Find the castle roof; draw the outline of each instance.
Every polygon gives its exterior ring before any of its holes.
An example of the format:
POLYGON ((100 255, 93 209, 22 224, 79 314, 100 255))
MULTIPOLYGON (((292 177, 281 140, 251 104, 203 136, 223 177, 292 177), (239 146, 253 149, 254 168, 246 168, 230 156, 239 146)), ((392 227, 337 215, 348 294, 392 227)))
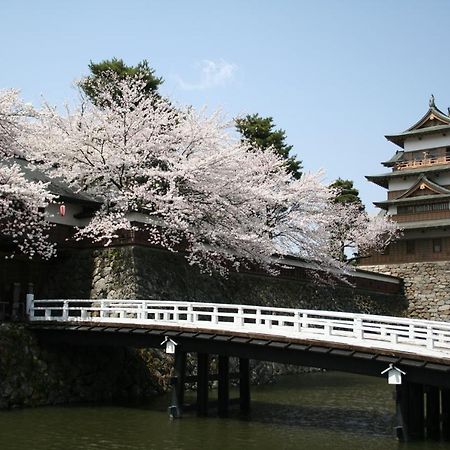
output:
POLYGON ((397 151, 390 160, 380 163, 386 167, 391 167, 395 166, 396 163, 402 160, 404 155, 404 151, 397 151))
POLYGON ((377 175, 366 176, 365 178, 370 181, 384 188, 388 188, 388 183, 389 179, 399 177, 403 177, 412 176, 417 177, 418 175, 422 175, 431 172, 435 173, 440 172, 450 171, 450 165, 446 164, 439 165, 435 165, 427 167, 422 167, 420 170, 416 169, 405 170, 389 172, 377 175))
POLYGON ((398 198, 379 202, 374 202, 375 206, 385 209, 392 205, 410 205, 415 203, 432 202, 435 200, 446 200, 450 199, 450 190, 428 179, 425 174, 422 174, 413 185, 398 198))
POLYGON ((450 228, 450 217, 445 219, 438 219, 418 221, 404 222, 400 223, 402 230, 409 230, 420 229, 418 230, 427 229, 450 228))
POLYGON ((444 113, 436 107, 433 94, 429 102, 429 109, 420 120, 402 133, 388 135, 384 136, 390 141, 403 148, 406 138, 414 136, 420 136, 429 134, 450 132, 450 116, 444 113))

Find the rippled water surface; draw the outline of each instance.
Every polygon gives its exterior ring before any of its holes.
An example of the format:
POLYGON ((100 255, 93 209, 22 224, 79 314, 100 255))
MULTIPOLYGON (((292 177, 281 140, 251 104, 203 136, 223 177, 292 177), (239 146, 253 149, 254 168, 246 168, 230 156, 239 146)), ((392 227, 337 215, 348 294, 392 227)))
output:
MULTIPOLYGON (((350 449, 379 450, 402 449, 450 449, 450 443, 431 443, 399 444, 393 435, 394 405, 392 398, 392 388, 383 380, 336 373, 316 373, 282 378, 277 385, 252 388, 252 413, 247 417, 242 416, 234 409, 228 419, 219 419, 212 410, 209 418, 198 418, 192 413, 186 413, 182 420, 169 421, 166 411, 168 400, 164 397, 143 406, 85 406, 51 407, 0 412, 0 450, 48 450, 101 449, 142 450, 146 449, 169 450, 229 450, 234 449, 257 450, 305 449, 312 450, 327 449, 346 450, 350 449)), ((216 391, 210 391, 211 398, 216 397, 216 391)), ((238 396, 235 390, 231 396, 238 396)))

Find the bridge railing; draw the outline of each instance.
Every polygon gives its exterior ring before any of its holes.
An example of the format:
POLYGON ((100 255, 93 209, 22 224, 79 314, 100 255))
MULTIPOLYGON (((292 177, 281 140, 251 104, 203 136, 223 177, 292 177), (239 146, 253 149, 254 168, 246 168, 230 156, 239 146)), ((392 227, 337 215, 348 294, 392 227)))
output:
POLYGON ((450 323, 393 317, 350 313, 243 305, 151 300, 31 300, 28 307, 30 321, 37 321, 130 324, 142 326, 155 324, 190 329, 201 329, 258 334, 269 336, 314 340, 343 343, 365 347, 372 347, 406 351, 450 358, 450 323))

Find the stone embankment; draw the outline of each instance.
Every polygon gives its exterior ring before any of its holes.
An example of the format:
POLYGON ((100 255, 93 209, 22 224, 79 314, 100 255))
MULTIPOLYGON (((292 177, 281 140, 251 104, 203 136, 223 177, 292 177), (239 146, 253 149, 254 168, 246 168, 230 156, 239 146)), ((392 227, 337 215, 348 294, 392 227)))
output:
POLYGON ((105 347, 84 347, 55 345, 42 347, 33 334, 23 325, 3 322, 0 326, 0 409, 30 406, 65 404, 84 402, 135 401, 149 398, 167 389, 168 379, 165 374, 167 365, 166 356, 152 351, 139 351, 127 348, 105 347))
POLYGON ((409 263, 395 264, 372 266, 363 266, 364 270, 400 277, 404 280, 404 288, 405 296, 408 302, 408 316, 416 318, 436 320, 450 320, 450 262, 431 262, 409 263))

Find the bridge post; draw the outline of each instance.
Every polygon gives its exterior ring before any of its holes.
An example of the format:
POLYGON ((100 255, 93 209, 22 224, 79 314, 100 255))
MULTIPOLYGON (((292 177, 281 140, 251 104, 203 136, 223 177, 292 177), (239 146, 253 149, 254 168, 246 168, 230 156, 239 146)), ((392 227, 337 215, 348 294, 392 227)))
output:
POLYGON ((423 439, 424 437, 424 396, 423 385, 415 383, 408 383, 409 397, 409 409, 408 416, 409 420, 408 433, 410 440, 423 439))
POLYGON ((408 393, 406 381, 400 385, 396 385, 395 397, 396 405, 396 410, 397 424, 395 428, 396 430, 396 435, 399 441, 407 441, 407 430, 406 428, 407 424, 408 402, 408 393))
POLYGON ((422 439, 424 438, 424 396, 423 385, 404 381, 401 385, 397 385, 396 397, 397 415, 398 424, 396 428, 397 430, 397 436, 400 441, 408 441, 422 439))
POLYGON ((250 409, 250 378, 249 359, 245 358, 239 358, 239 377, 240 383, 239 381, 240 395, 240 407, 241 411, 247 413, 250 409))
POLYGON ((450 439, 450 390, 446 389, 442 389, 441 392, 442 416, 442 438, 448 442, 450 439))
POLYGON ((171 403, 169 407, 169 416, 172 418, 181 418, 184 401, 185 378, 186 362, 186 352, 182 351, 179 348, 175 353, 174 369, 174 373, 171 379, 171 403))
POLYGON ((426 421, 427 439, 439 440, 440 436, 440 411, 439 390, 437 387, 431 386, 426 386, 426 421))
POLYGON ((197 356, 197 414, 200 416, 206 416, 208 412, 208 391, 209 387, 208 383, 209 361, 209 355, 206 353, 198 353, 197 356))
POLYGON ((219 355, 218 358, 218 414, 223 417, 227 416, 229 411, 229 357, 225 355, 219 355))

